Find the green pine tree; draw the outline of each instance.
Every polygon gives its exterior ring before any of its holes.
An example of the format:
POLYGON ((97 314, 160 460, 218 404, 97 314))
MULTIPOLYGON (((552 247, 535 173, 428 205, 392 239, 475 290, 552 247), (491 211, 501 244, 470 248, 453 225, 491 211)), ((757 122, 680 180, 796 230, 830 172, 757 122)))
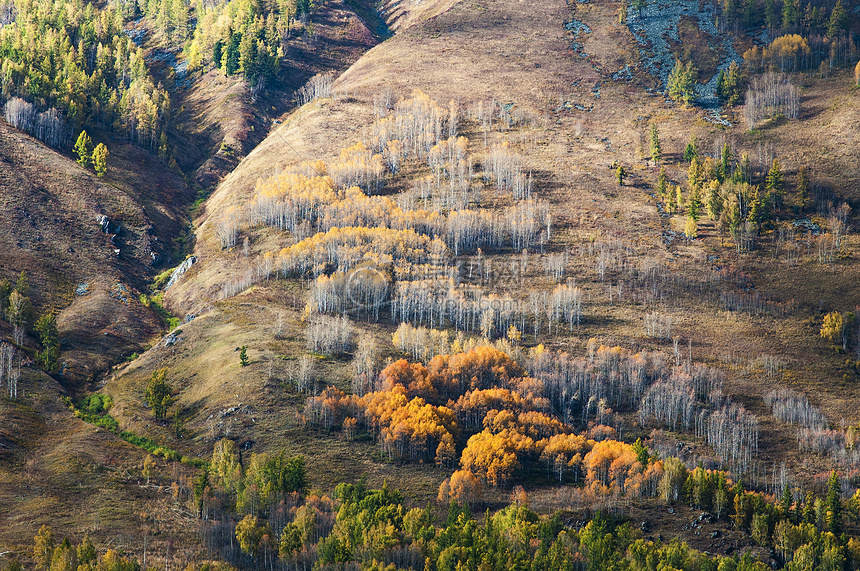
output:
POLYGON ((723 209, 723 199, 721 195, 719 186, 715 184, 711 184, 708 188, 707 205, 708 214, 710 219, 715 221, 719 219, 723 209))
POLYGON ((753 25, 757 4, 757 0, 744 0, 743 5, 743 18, 745 25, 749 26, 753 25))
POLYGON ((648 465, 650 456, 647 448, 642 442, 642 438, 638 438, 632 446, 634 453, 636 454, 637 460, 644 468, 648 465))
POLYGON ((4 278, 3 280, 0 280, 0 319, 4 319, 6 315, 6 311, 9 305, 10 296, 14 288, 9 280, 4 278))
POLYGON ((784 0, 783 4, 782 19, 782 26, 784 30, 788 30, 798 24, 798 8, 796 0, 784 0))
POLYGON ((751 161, 748 153, 743 153, 741 157, 740 167, 737 172, 739 173, 739 182, 743 182, 750 183, 752 176, 751 161))
POLYGON ((698 189, 694 189, 696 190, 691 191, 688 206, 688 214, 690 218, 696 222, 698 222, 701 216, 701 211, 702 205, 698 189))
POLYGON ((83 539, 76 549, 79 566, 90 564, 94 567, 97 560, 97 552, 95 547, 90 539, 89 535, 85 534, 83 539))
POLYGON ((298 17, 304 15, 310 14, 312 8, 312 4, 311 0, 296 0, 295 3, 296 16, 298 17))
POLYGON ((828 490, 825 502, 826 513, 825 518, 828 530, 838 536, 841 532, 841 513, 842 509, 841 498, 841 489, 837 472, 832 471, 827 483, 828 490))
POLYGON ((34 327, 39 334, 41 343, 44 349, 36 352, 36 358, 39 364, 48 372, 54 372, 58 369, 59 346, 59 337, 55 314, 46 314, 39 318, 34 327))
POLYGON ((99 143, 92 152, 92 161, 93 167, 98 177, 103 177, 107 170, 107 163, 109 156, 109 152, 107 148, 103 143, 99 143))
POLYGON ((16 284, 14 290, 20 294, 25 297, 29 296, 30 290, 28 275, 26 271, 21 271, 17 279, 16 284))
POLYGON ((778 13, 776 5, 774 0, 765 0, 765 24, 768 30, 774 30, 778 27, 779 21, 778 13))
POLYGON ((242 32, 233 32, 230 37, 230 41, 225 52, 223 57, 224 61, 224 67, 227 75, 233 75, 240 70, 240 46, 242 38, 242 32))
POLYGON ((782 512, 784 516, 788 521, 792 521, 790 510, 793 503, 793 498, 789 486, 785 484, 782 496, 780 503, 780 507, 782 512))
POLYGON ((174 408, 173 420, 172 427, 174 432, 174 436, 178 439, 182 437, 182 429, 183 425, 181 415, 181 407, 177 404, 174 408))
POLYGON ((779 161, 775 158, 766 179, 766 188, 769 192, 772 204, 774 206, 778 209, 781 207, 784 195, 785 184, 783 175, 779 161))
POLYGON ((720 99, 725 100, 725 75, 723 70, 721 69, 718 74, 716 88, 716 93, 720 99))
POLYGON ((162 368, 153 372, 146 391, 145 398, 146 403, 152 408, 156 420, 164 420, 168 409, 173 402, 172 392, 172 388, 167 380, 167 368, 162 368))
POLYGON ((742 217, 739 206, 737 202, 732 202, 728 214, 728 222, 729 232, 733 239, 737 242, 739 232, 742 221, 742 217))
POLYGON ((745 91, 745 78, 743 69, 736 61, 732 61, 729 67, 724 81, 723 92, 723 97, 725 102, 728 106, 732 107, 738 104, 744 95, 745 91))
POLYGON ((816 519, 814 507, 814 496, 811 491, 807 492, 803 505, 801 516, 801 521, 804 523, 814 524, 816 519))
POLYGON ((797 188, 798 198, 798 205, 801 210, 806 210, 808 207, 810 199, 809 194, 809 184, 807 172, 805 166, 801 166, 798 173, 798 184, 797 188))
POLYGON ((213 62, 216 68, 221 68, 222 64, 223 53, 224 43, 220 38, 215 43, 213 47, 213 62))
POLYGON ((77 162, 83 167, 87 167, 91 161, 92 158, 93 146, 92 140, 84 129, 80 134, 74 146, 73 151, 78 157, 77 162))
POLYGON ((755 227, 759 230, 765 218, 764 205, 762 199, 756 198, 751 202, 747 220, 755 227))
POLYGON ((240 349, 240 353, 239 355, 240 361, 240 365, 243 367, 248 365, 249 361, 247 357, 246 346, 242 345, 240 349))
POLYGON ((848 16, 842 4, 841 0, 837 0, 831 14, 827 29, 827 37, 831 39, 835 38, 839 36, 848 29, 848 16))
POLYGON ((616 171, 616 177, 618 182, 620 186, 624 186, 624 178, 626 175, 626 173, 622 165, 618 164, 616 171))
POLYGON ((194 482, 194 500, 197 511, 197 516, 202 518, 202 512, 203 504, 207 491, 210 486, 208 472, 208 468, 203 468, 194 482))
POLYGON ((243 35, 239 45, 239 68, 246 79, 251 80, 255 79, 260 71, 257 68, 258 61, 257 46, 257 40, 252 34, 248 33, 243 35))
POLYGON ((731 166, 732 156, 731 149, 728 143, 724 143, 721 151, 720 164, 718 175, 718 179, 722 182, 727 179, 728 179, 731 173, 731 166))
POLYGON ((680 60, 676 60, 676 64, 669 76, 668 81, 668 92, 670 97, 676 101, 688 105, 695 99, 695 78, 697 73, 691 61, 684 65, 680 60))
POLYGON ((683 155, 683 160, 688 163, 692 162, 694 158, 698 157, 697 143, 695 134, 691 134, 690 139, 684 150, 683 155))
POLYGON ((775 192, 780 193, 784 192, 784 177, 781 168, 781 166, 777 158, 774 158, 766 179, 766 188, 775 192))
POLYGON ((658 199, 662 201, 665 197, 668 189, 668 179, 666 171, 664 167, 662 167, 658 176, 657 189, 657 195, 658 199))

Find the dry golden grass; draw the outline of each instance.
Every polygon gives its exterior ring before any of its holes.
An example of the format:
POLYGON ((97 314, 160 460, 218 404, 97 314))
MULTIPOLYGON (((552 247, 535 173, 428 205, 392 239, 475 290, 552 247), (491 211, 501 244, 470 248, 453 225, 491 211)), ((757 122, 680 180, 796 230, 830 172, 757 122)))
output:
MULTIPOLYGON (((0 170, 0 188, 4 188, 0 206, 0 277, 14 281, 20 271, 28 272, 32 299, 38 312, 59 311, 58 321, 61 337, 67 338, 62 358, 68 365, 64 378, 77 383, 109 368, 112 364, 139 348, 160 327, 156 318, 138 305, 136 291, 144 288, 150 276, 151 249, 166 257, 172 253, 171 241, 185 225, 182 205, 189 197, 182 181, 142 150, 108 140, 111 152, 108 175, 100 180, 68 158, 0 122, 0 152, 5 164, 0 170), (98 226, 98 215, 104 215, 124 229, 114 245, 98 226), (123 284, 131 301, 128 305, 109 295, 116 284, 123 284), (74 289, 81 283, 90 283, 88 295, 77 296, 74 289), (113 252, 116 246, 122 251, 119 257, 113 252)), ((100 133, 94 135, 97 141, 103 140, 100 133)))
POLYGON ((0 412, 5 420, 0 430, 0 515, 4 548, 25 559, 31 553, 33 537, 41 525, 49 524, 60 538, 67 536, 73 541, 80 541, 87 532, 101 550, 120 545, 133 551, 139 547, 130 539, 139 536, 142 513, 159 515, 162 535, 150 539, 150 549, 157 546, 160 555, 154 559, 164 562, 164 548, 168 541, 179 540, 181 545, 188 545, 193 536, 192 518, 171 516, 169 487, 171 471, 163 464, 157 469, 154 483, 163 486, 142 486, 141 466, 145 452, 117 439, 114 435, 73 418, 59 398, 63 391, 57 383, 44 374, 26 371, 19 386, 21 398, 15 402, 0 398, 0 412))
MULTIPOLYGON (((420 88, 442 104, 454 98, 463 110, 491 98, 511 104, 525 119, 516 129, 492 132, 489 143, 508 141, 525 159, 536 180, 536 196, 550 202, 556 231, 548 250, 572 254, 566 271, 586 291, 586 323, 571 333, 537 340, 582 355, 589 337, 606 344, 671 351, 671 343, 645 337, 641 318, 656 308, 674 318, 676 335, 692 342, 693 360, 727 368, 726 392, 761 417, 763 458, 768 462, 786 460, 807 477, 826 468, 828 460, 798 454, 793 429, 773 420, 760 397, 776 384, 807 392, 832 421, 857 422, 857 379, 817 336, 822 313, 835 309, 848 310, 858 305, 856 261, 851 257, 828 268, 806 258, 797 267, 769 258, 767 250, 741 255, 721 245, 712 224, 702 223, 702 239, 665 246, 663 231, 683 225, 683 217, 661 218, 650 194, 658 172, 646 159, 649 122, 658 123, 667 170, 674 184, 687 180, 679 155, 691 133, 696 133, 702 150, 710 151, 714 140, 724 136, 736 150, 756 154, 759 142, 772 143, 786 170, 790 189, 800 163, 809 164, 813 177, 831 183, 841 198, 856 198, 857 172, 853 160, 858 120, 857 92, 849 92, 847 73, 807 81, 801 120, 748 133, 741 124, 725 130, 703 120, 701 111, 668 105, 662 96, 644 91, 654 80, 638 76, 634 82, 614 82, 605 78, 636 59, 636 49, 627 30, 615 24, 614 4, 575 4, 575 15, 594 31, 579 39, 589 59, 573 53, 563 24, 571 18, 571 7, 558 0, 528 5, 506 0, 474 3, 425 0, 413 14, 390 16, 400 33, 373 49, 340 78, 335 87, 349 96, 315 102, 292 113, 225 178, 201 211, 194 250, 201 260, 166 296, 171 308, 199 317, 182 326, 181 341, 171 349, 158 344, 109 380, 104 390, 116 399, 114 413, 124 427, 169 445, 190 456, 208 457, 215 440, 223 436, 253 443, 252 450, 306 455, 312 484, 325 490, 368 473, 373 486, 387 479, 420 505, 433 497, 445 473, 431 466, 389 464, 370 441, 347 442, 340 433, 305 428, 295 421, 305 398, 283 382, 288 366, 305 351, 300 317, 307 285, 295 282, 269 282, 224 302, 219 300, 222 284, 244 271, 255 255, 280 247, 286 238, 271 230, 246 230, 252 255, 220 250, 211 226, 226 209, 250 201, 256 180, 305 161, 330 160, 344 147, 363 139, 372 119, 372 95, 389 87, 398 97, 420 88), (612 269, 602 282, 594 269, 594 256, 579 253, 595 241, 621 239, 629 248, 629 264, 657 261, 694 280, 724 268, 735 268, 747 276, 744 284, 724 285, 733 290, 752 288, 779 302, 796 301, 796 307, 782 317, 759 317, 722 311, 718 303, 694 293, 681 293, 657 306, 628 298, 608 304, 607 286, 617 284, 622 274, 612 269), (184 438, 176 441, 168 426, 156 425, 141 399, 148 377, 158 367, 168 367, 186 421, 184 438), (728 366, 728 362, 746 365, 761 354, 781 355, 789 365, 779 379, 766 379, 760 369, 728 366), (631 172, 626 186, 618 187, 610 166, 616 160, 631 172), (252 364, 240 368, 237 348, 245 344, 252 364), (279 317, 285 325, 280 340, 273 335, 279 317), (599 81, 599 99, 591 91, 599 81)), ((79 466, 96 465, 132 471, 142 455, 104 434, 73 423, 57 434, 79 466), (121 463, 107 462, 110 450, 123 450, 121 463), (91 460, 80 450, 93 441, 98 444, 91 460)), ((102 503, 87 499, 86 517, 118 525, 142 505, 168 514, 163 494, 95 478, 106 485, 102 503), (122 492, 134 497, 133 509, 119 499, 122 492)), ((70 494, 75 484, 60 462, 66 450, 42 448, 33 469, 58 474, 58 489, 70 494)), ((45 513, 56 511, 76 522, 65 497, 35 493, 22 496, 21 505, 45 513)), ((502 292, 552 288, 535 261, 523 284, 505 278, 496 284, 502 292)), ((320 361, 321 383, 350 387, 346 359, 320 361)), ((462 129, 471 138, 470 152, 479 157, 485 151, 477 124, 464 120, 462 129)), ((50 421, 22 410, 20 425, 41 431, 50 421)), ((366 326, 395 356, 388 340, 394 324, 366 326)), ((218 105, 215 92, 199 99, 207 114, 218 105)), ((11 520, 16 538, 32 531, 19 520, 11 520)), ((693 438, 682 437, 703 454, 709 451, 693 438)), ((0 484, 13 480, 15 471, 0 472, 0 484)), ((14 455, 20 468, 33 451, 14 455)), ((492 254, 493 262, 504 263, 509 253, 492 254)), ((10 493, 0 508, 16 507, 10 493)), ((93 311, 79 302, 79 316, 93 311)), ((115 322, 115 314, 105 313, 104 323, 115 322)), ((679 532, 671 524, 656 528, 679 532)))
MULTIPOLYGON (((105 391, 115 399, 112 412, 120 421, 123 428, 152 438, 189 456, 208 458, 217 439, 228 437, 240 443, 250 442, 252 452, 299 454, 306 456, 310 485, 330 494, 340 481, 355 482, 364 473, 372 485, 381 485, 384 480, 396 482, 409 490, 409 501, 421 506, 434 497, 445 472, 431 466, 394 464, 386 460, 371 440, 346 441, 342 434, 305 426, 296 419, 310 393, 298 394, 289 379, 294 360, 306 352, 300 310, 292 308, 293 294, 277 282, 220 303, 201 317, 181 326, 181 341, 171 348, 158 345, 122 369, 106 384, 105 391), (143 403, 143 393, 152 371, 161 367, 168 367, 170 381, 178 391, 178 402, 185 422, 183 439, 175 439, 168 424, 157 425, 143 403), (248 367, 240 367, 238 349, 247 345, 248 367), (279 319, 282 327, 280 336, 276 337, 279 319)), ((351 385, 347 360, 328 358, 317 363, 319 389, 331 384, 348 391, 351 385)), ((375 326, 369 329, 384 343, 387 334, 375 326)))
MULTIPOLYGON (((520 3, 501 1, 483 4, 436 4, 439 14, 416 22, 369 52, 338 79, 335 87, 351 96, 318 101, 295 111, 225 179, 208 202, 199 227, 197 248, 202 260, 195 274, 168 294, 168 301, 181 311, 195 311, 216 300, 220 285, 245 266, 241 254, 220 251, 210 226, 226 208, 246 203, 253 196, 255 180, 305 162, 333 159, 341 148, 363 139, 372 119, 372 95, 388 88, 399 98, 419 88, 442 104, 455 99, 463 111, 490 98, 513 104, 526 120, 513 130, 492 132, 491 142, 508 141, 520 152, 535 177, 536 195, 552 204, 555 235, 549 250, 573 254, 567 270, 587 294, 587 322, 570 335, 539 339, 555 348, 582 354, 587 340, 593 336, 603 343, 671 351, 671 344, 644 337, 642 316, 655 308, 634 299, 608 305, 607 287, 621 278, 610 271, 605 282, 596 277, 593 257, 574 255, 594 240, 621 239, 630 247, 630 263, 656 261, 696 279, 727 266, 742 270, 761 294, 782 303, 793 299, 798 306, 783 317, 759 317, 723 311, 718 302, 682 292, 658 308, 675 319, 674 334, 692 342, 693 359, 724 367, 728 358, 747 364, 762 354, 783 355, 790 369, 784 378, 764 382, 756 371, 730 370, 726 392, 762 417, 766 459, 790 458, 800 464, 792 428, 772 422, 760 398, 775 382, 804 389, 836 424, 840 418, 857 423, 855 382, 842 383, 841 357, 830 353, 817 336, 817 328, 801 324, 823 301, 823 309, 852 309, 860 300, 848 286, 856 277, 856 266, 850 259, 827 271, 808 259, 797 269, 769 260, 766 252, 738 256, 731 247, 722 247, 713 225, 703 221, 700 239, 688 243, 679 239, 667 248, 661 235, 666 229, 683 230, 684 216, 660 217, 651 194, 659 170, 647 161, 649 124, 658 124, 669 178, 678 185, 686 182, 686 166, 677 163, 690 134, 696 133, 701 151, 709 154, 716 140, 729 140, 736 154, 747 151, 755 159, 761 140, 772 144, 788 173, 789 188, 802 156, 818 176, 836 185, 838 194, 850 199, 857 175, 850 163, 852 129, 858 113, 845 71, 825 80, 808 80, 801 120, 749 134, 741 123, 727 130, 703 120, 703 112, 667 104, 662 96, 644 91, 652 80, 612 81, 607 77, 636 59, 637 51, 628 30, 616 24, 613 4, 576 4, 574 14, 594 31, 578 38, 588 59, 571 52, 563 24, 572 17, 568 4, 548 1, 523 10, 520 3), (610 165, 617 160, 631 173, 626 186, 619 188, 610 165), (591 108, 587 113, 565 105, 565 101, 591 108), (591 90, 598 85, 600 98, 591 90)), ((275 232, 246 231, 255 253, 272 249, 284 241, 275 232)), ((470 152, 479 157, 484 151, 479 127, 464 120, 462 130, 471 138, 470 152)), ((525 279, 531 290, 551 287, 536 268, 525 279)), ((495 283, 501 291, 517 292, 522 283, 495 283)), ((249 329, 242 334, 256 342, 258 334, 249 329)), ((827 460, 819 460, 810 469, 819 469, 827 460)), ((504 263, 505 254, 489 258, 504 263)))
POLYGON ((401 32, 411 26, 433 17, 449 9, 461 0, 430 0, 419 2, 411 2, 405 3, 392 0, 381 1, 379 11, 392 32, 401 32))

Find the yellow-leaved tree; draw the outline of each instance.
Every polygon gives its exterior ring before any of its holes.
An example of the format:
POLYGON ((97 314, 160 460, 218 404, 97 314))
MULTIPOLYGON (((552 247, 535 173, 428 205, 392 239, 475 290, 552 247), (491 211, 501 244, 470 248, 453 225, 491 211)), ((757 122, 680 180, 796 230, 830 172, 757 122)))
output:
POLYGON ((821 337, 830 341, 839 348, 840 345, 843 352, 847 347, 849 325, 852 324, 855 318, 854 314, 850 312, 844 315, 837 311, 833 311, 825 315, 820 332, 821 337))
POLYGON ((444 503, 455 502, 460 505, 468 505, 472 506, 481 501, 482 487, 480 480, 471 472, 467 470, 458 470, 452 474, 451 479, 445 479, 440 486, 438 497, 439 501, 444 503))
POLYGON ((698 228, 696 220, 692 216, 688 216, 685 226, 685 235, 689 238, 693 238, 697 237, 698 233, 698 228))
POLYGON ((99 143, 92 152, 92 161, 93 167, 98 177, 103 177, 107 170, 107 163, 109 156, 109 152, 107 148, 103 143, 99 143))
POLYGON ((262 543, 267 539, 271 539, 272 535, 269 525, 259 522, 257 517, 253 515, 246 515, 236 526, 236 537, 241 549, 246 553, 253 556, 257 554, 262 543))
POLYGON ((167 379, 167 368, 162 368, 153 372, 146 390, 145 401, 153 411, 156 420, 164 420, 168 409, 173 402, 172 394, 173 390, 167 379))

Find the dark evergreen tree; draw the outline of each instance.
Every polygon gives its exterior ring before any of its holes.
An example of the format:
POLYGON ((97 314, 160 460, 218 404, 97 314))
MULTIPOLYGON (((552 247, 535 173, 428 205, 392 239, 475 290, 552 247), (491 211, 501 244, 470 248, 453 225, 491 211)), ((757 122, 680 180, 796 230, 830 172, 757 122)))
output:
POLYGON ((658 176, 657 192, 657 196, 660 201, 664 200, 666 196, 668 189, 668 179, 666 171, 664 167, 662 167, 658 176))
POLYGON ((766 189, 770 191, 774 205, 778 208, 781 207, 785 187, 784 178, 781 168, 781 166, 777 158, 774 158, 772 165, 766 178, 766 189))
POLYGON ((784 31, 789 31, 798 25, 799 21, 799 16, 797 0, 783 0, 782 21, 782 27, 784 31))
POLYGON ((719 187, 715 185, 709 185, 707 199, 707 207, 709 218, 715 221, 719 219, 723 210, 723 199, 720 193, 719 187))
POLYGON ((691 134, 690 139, 684 150, 683 155, 683 160, 688 163, 692 162, 693 159, 698 157, 698 151, 696 138, 695 134, 691 134))
POLYGON ((776 5, 774 0, 765 0, 765 24, 768 30, 774 30, 779 27, 780 22, 776 5))
POLYGON ((841 488, 837 471, 832 471, 827 483, 828 490, 825 502, 825 519, 828 531, 838 536, 841 532, 841 514, 842 510, 841 497, 841 488))
POLYGON ((232 32, 230 35, 230 40, 225 55, 225 63, 224 68, 227 75, 235 75, 240 69, 240 46, 242 38, 242 32, 232 32))
POLYGON ((841 0, 837 0, 831 12, 831 16, 827 28, 827 34, 828 38, 833 39, 838 37, 845 33, 848 29, 848 25, 849 21, 847 12, 843 6, 841 0))
POLYGON ((55 372, 58 366, 59 348, 59 337, 55 315, 52 313, 44 315, 38 319, 34 327, 39 335, 43 350, 36 353, 37 360, 44 369, 49 372, 55 372))
POLYGON ((793 503, 793 498, 789 486, 786 484, 784 487, 782 497, 780 503, 780 507, 783 515, 788 521, 792 521, 791 512, 791 507, 793 503))
POLYGON ((213 63, 216 68, 220 69, 222 65, 223 52, 224 44, 222 40, 218 39, 213 46, 213 63))
POLYGON ((724 103, 730 107, 737 105, 744 96, 746 89, 744 74, 743 69, 736 61, 732 61, 725 73, 722 69, 718 78, 717 94, 724 103))
POLYGON ((720 182, 729 179, 731 174, 731 166, 732 156, 731 149, 728 143, 724 143, 721 150, 720 165, 718 172, 718 178, 720 182))
POLYGON ((692 62, 688 62, 685 67, 680 60, 676 60, 676 64, 669 76, 668 81, 668 93, 670 97, 676 101, 689 105, 695 99, 695 79, 697 72, 692 62))
POLYGON ((809 194, 809 184, 806 166, 801 166, 798 173, 798 184, 797 189, 798 201, 798 205, 801 210, 805 210, 808 208, 810 199, 809 194))
POLYGON ((10 295, 13 291, 13 287, 11 283, 8 279, 3 279, 0 283, 0 319, 4 319, 6 315, 7 309, 9 305, 9 301, 10 295))
POLYGON ((701 211, 702 205, 700 197, 698 187, 690 192, 690 198, 688 202, 688 214, 690 218, 696 222, 698 222, 701 216, 701 211))

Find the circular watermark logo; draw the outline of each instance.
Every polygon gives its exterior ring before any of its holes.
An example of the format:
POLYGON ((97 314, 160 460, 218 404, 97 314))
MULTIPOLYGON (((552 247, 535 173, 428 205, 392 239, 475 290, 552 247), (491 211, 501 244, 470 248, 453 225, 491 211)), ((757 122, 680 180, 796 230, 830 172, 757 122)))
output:
POLYGON ((345 293, 355 310, 366 311, 376 311, 388 302, 389 294, 389 282, 387 272, 373 262, 367 262, 359 265, 348 272, 345 293))

